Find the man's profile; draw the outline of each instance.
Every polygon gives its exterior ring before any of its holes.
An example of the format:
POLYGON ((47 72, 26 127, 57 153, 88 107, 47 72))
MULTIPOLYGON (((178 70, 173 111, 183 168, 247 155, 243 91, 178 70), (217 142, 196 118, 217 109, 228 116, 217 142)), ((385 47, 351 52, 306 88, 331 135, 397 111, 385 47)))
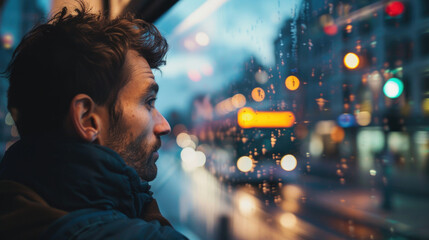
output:
POLYGON ((8 92, 8 108, 12 114, 21 138, 7 150, 0 164, 0 235, 2 239, 186 239, 183 235, 175 231, 161 214, 147 182, 156 178, 158 153, 161 143, 160 136, 170 133, 170 125, 154 106, 158 89, 152 71, 165 63, 164 58, 168 48, 167 42, 153 25, 130 16, 126 16, 111 20, 89 13, 83 3, 72 13, 65 8, 46 23, 38 25, 26 34, 14 53, 6 72, 10 84, 8 92))

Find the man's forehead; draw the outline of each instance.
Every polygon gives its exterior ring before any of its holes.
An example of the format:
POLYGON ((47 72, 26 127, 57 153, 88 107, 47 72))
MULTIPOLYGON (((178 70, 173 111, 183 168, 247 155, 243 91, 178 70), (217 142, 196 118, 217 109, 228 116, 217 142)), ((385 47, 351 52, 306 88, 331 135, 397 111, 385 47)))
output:
POLYGON ((127 74, 130 79, 129 85, 130 84, 135 86, 144 87, 147 91, 151 91, 158 92, 159 87, 155 80, 152 70, 147 62, 145 58, 143 58, 137 51, 131 50, 128 51, 124 65, 128 74, 127 74))

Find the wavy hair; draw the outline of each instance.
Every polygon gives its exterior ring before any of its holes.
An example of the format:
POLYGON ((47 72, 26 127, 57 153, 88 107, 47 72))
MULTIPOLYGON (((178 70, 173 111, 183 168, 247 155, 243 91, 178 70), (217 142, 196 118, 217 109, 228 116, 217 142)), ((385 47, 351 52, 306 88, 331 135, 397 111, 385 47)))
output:
POLYGON ((10 84, 8 92, 8 109, 12 112, 17 112, 14 116, 20 136, 62 131, 64 120, 69 109, 69 105, 74 96, 81 93, 87 94, 99 105, 107 105, 114 123, 118 117, 114 109, 119 90, 128 82, 123 70, 126 55, 129 50, 135 50, 146 60, 151 68, 156 69, 165 63, 165 55, 168 49, 167 42, 154 25, 128 15, 111 20, 104 17, 100 14, 90 13, 84 3, 80 2, 80 6, 70 13, 65 7, 45 23, 37 25, 28 33, 24 37, 14 52, 11 60, 5 72, 10 84))

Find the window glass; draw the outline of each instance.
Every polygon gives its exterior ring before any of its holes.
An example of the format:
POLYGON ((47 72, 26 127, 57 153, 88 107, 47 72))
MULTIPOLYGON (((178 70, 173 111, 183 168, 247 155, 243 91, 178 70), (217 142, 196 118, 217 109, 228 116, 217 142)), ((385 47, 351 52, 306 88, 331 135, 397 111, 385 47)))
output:
MULTIPOLYGON (((166 66, 155 72, 156 80, 160 86, 156 108, 167 117, 173 132, 164 138, 158 165, 158 177, 150 184, 161 210, 177 229, 192 239, 429 239, 429 233, 424 227, 429 221, 429 127, 429 74, 426 58, 429 54, 429 37, 425 20, 429 15, 429 1, 421 0, 382 1, 370 0, 272 0, 260 1, 238 0, 181 0, 174 5, 155 23, 170 45, 166 66)), ((50 9, 49 1, 4 0, 0 18, 0 68, 4 69, 22 35, 50 9)), ((0 87, 0 149, 2 153, 19 138, 15 125, 7 108, 7 80, 3 78, 0 87)))

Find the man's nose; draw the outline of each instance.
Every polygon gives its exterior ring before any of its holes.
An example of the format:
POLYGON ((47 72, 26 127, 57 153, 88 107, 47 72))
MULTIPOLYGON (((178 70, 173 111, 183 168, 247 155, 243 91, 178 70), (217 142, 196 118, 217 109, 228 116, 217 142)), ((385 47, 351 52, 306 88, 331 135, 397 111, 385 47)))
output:
POLYGON ((156 135, 160 135, 159 136, 168 134, 171 132, 171 128, 168 122, 161 113, 156 110, 157 111, 156 122, 154 127, 154 131, 156 135))

